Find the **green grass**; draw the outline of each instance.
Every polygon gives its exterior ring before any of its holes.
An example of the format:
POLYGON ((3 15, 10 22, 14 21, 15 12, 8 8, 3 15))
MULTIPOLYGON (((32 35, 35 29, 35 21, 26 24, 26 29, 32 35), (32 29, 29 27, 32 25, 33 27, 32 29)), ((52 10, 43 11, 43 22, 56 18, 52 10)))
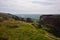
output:
POLYGON ((34 26, 29 23, 24 22, 20 21, 10 21, 12 22, 8 21, 4 21, 6 22, 0 22, 0 37, 7 38, 9 40, 60 40, 60 39, 57 38, 50 34, 44 30, 46 28, 42 28, 38 29, 34 27, 34 26), (16 27, 10 28, 10 25, 17 25, 19 27, 16 27))

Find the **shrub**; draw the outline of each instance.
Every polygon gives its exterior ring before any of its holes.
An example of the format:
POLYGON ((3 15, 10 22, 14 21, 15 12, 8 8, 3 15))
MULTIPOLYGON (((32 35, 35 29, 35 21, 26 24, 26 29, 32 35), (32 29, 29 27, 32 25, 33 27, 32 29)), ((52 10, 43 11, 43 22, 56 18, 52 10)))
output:
POLYGON ((7 21, 6 24, 7 27, 12 28, 17 28, 19 26, 17 22, 15 21, 7 21))
POLYGON ((16 20, 20 20, 21 19, 17 16, 13 15, 12 18, 16 20))
POLYGON ((26 18, 26 22, 33 22, 32 18, 26 18))
POLYGON ((21 17, 20 19, 21 21, 25 21, 25 19, 21 17))
POLYGON ((19 26, 15 25, 8 25, 9 28, 17 28, 19 26))

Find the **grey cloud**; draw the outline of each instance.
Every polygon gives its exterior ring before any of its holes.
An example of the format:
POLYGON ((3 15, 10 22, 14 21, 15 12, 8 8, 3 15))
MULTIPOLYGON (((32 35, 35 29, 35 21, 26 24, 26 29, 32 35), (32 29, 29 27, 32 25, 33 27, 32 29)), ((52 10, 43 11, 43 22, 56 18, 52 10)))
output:
POLYGON ((7 11, 5 12, 18 13, 33 13, 38 14, 36 13, 40 14, 38 13, 45 14, 51 14, 49 13, 53 14, 51 13, 56 14, 56 13, 60 14, 60 0, 46 0, 45 2, 43 1, 36 1, 38 0, 34 1, 30 1, 26 0, 27 1, 23 0, 24 1, 20 0, 7 0, 9 1, 5 0, 0 0, 0 11, 5 11, 3 12, 7 11), (21 1, 23 2, 18 2, 21 1), (49 6, 48 7, 48 5, 49 5, 49 6))
POLYGON ((53 3, 48 2, 44 2, 34 1, 31 3, 35 3, 45 5, 53 5, 53 3))

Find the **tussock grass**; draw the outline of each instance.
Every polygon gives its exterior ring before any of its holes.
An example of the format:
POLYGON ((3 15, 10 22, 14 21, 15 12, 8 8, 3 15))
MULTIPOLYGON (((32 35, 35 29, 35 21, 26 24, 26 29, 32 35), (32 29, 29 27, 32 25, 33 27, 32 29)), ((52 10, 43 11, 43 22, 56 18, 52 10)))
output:
POLYGON ((60 39, 58 39, 44 30, 44 28, 37 29, 33 25, 31 25, 31 23, 22 22, 22 21, 4 21, 4 22, 0 22, 1 27, 0 27, 0 37, 8 39, 8 40, 60 40, 60 39), (11 27, 11 25, 14 25, 12 26, 13 28, 10 28, 11 27), (13 26, 18 26, 18 27, 13 27, 13 26))

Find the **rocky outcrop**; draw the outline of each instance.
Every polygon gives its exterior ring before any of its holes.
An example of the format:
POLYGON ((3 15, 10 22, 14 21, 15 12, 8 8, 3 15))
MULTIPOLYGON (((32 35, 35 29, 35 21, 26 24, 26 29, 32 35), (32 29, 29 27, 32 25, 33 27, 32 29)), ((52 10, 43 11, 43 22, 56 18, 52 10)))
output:
POLYGON ((39 24, 41 25, 45 25, 49 30, 50 32, 51 30, 51 33, 58 37, 60 37, 60 15, 43 15, 39 17, 41 18, 40 19, 39 24))

